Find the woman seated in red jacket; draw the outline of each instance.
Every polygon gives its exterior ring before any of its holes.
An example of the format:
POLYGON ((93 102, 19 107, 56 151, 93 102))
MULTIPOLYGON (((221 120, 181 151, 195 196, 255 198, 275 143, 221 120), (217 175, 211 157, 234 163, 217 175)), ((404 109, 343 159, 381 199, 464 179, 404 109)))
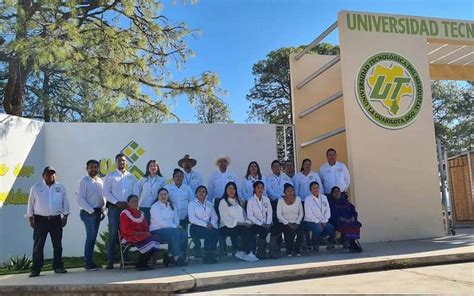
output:
POLYGON ((130 195, 127 199, 128 205, 127 209, 123 210, 120 215, 120 230, 122 237, 122 243, 132 243, 138 250, 140 254, 138 261, 136 265, 136 269, 142 271, 147 270, 152 268, 148 266, 148 261, 155 251, 159 249, 159 240, 158 236, 150 234, 148 228, 148 224, 143 213, 138 208, 138 196, 134 195, 130 195))

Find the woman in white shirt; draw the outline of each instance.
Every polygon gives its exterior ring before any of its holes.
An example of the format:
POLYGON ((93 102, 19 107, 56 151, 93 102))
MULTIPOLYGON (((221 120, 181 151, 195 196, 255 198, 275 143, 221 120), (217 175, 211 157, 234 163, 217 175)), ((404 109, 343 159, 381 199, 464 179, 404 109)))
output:
MULTIPOLYGON (((294 185, 295 185, 295 190, 296 196, 299 196, 302 200, 303 204, 307 195, 308 196, 311 194, 309 185, 313 182, 317 182, 318 184, 322 184, 319 174, 317 172, 311 171, 311 159, 304 159, 302 163, 301 170, 295 177, 296 181, 294 185)), ((322 185, 320 185, 321 192, 324 192, 322 185)))
POLYGON ((253 186, 256 181, 262 181, 263 183, 263 178, 258 163, 255 161, 251 161, 248 166, 246 174, 242 181, 241 190, 241 196, 246 202, 253 197, 254 193, 253 192, 253 186))
POLYGON ((207 200, 207 187, 201 185, 196 188, 196 198, 188 205, 188 214, 190 225, 190 234, 193 239, 204 239, 204 251, 203 264, 210 264, 217 263, 216 254, 215 254, 218 237, 218 226, 217 224, 218 218, 212 203, 207 200))
POLYGON ((152 205, 156 200, 158 189, 165 187, 165 180, 162 176, 158 163, 154 160, 150 160, 147 164, 146 169, 146 173, 140 180, 138 184, 139 190, 139 209, 143 212, 149 225, 150 222, 150 209, 152 205))
POLYGON ((170 263, 175 263, 180 266, 187 265, 186 258, 182 246, 186 245, 187 237, 187 231, 184 230, 179 223, 179 218, 177 210, 169 199, 168 189, 162 188, 158 190, 158 200, 152 206, 150 210, 151 220, 149 228, 151 233, 158 235, 161 241, 167 241, 169 244, 169 248, 172 256, 170 258, 166 257, 164 259, 164 264, 166 267, 170 263))
POLYGON ((187 231, 188 227, 188 204, 194 200, 194 195, 190 186, 183 183, 184 178, 184 174, 182 170, 175 168, 173 174, 173 183, 165 186, 169 193, 169 198, 172 203, 176 207, 180 221, 180 225, 187 231))
POLYGON ((304 233, 302 225, 302 221, 304 214, 301 199, 295 195, 294 187, 290 184, 285 184, 284 191, 285 196, 278 201, 277 210, 277 217, 280 228, 284 235, 287 256, 301 256, 300 251, 304 236, 304 233), (295 236, 296 238, 296 244, 295 241, 295 236))
POLYGON ((270 232, 272 225, 272 209, 270 201, 267 197, 263 195, 264 190, 264 184, 260 181, 256 181, 253 185, 254 196, 247 202, 247 217, 253 224, 251 228, 253 233, 252 240, 252 251, 256 252, 256 257, 259 259, 267 259, 267 255, 266 246, 267 248, 266 237, 270 232), (256 240, 256 235, 259 238, 256 240))
POLYGON ((307 196, 304 205, 304 210, 305 214, 304 221, 304 230, 313 232, 313 246, 317 252, 319 248, 318 242, 322 241, 323 238, 327 236, 328 240, 327 249, 329 250, 334 249, 334 237, 335 231, 333 226, 328 222, 331 216, 330 205, 325 195, 320 193, 320 186, 318 182, 312 182, 310 185, 311 195, 307 196))
POLYGON ((247 219, 245 211, 237 195, 237 186, 233 181, 226 184, 223 196, 219 203, 220 223, 219 234, 224 237, 230 236, 232 243, 232 249, 235 257, 242 260, 249 261, 258 261, 258 259, 251 251, 251 242, 253 233, 250 228, 252 226, 251 222, 247 219), (238 238, 241 238, 241 245, 238 244, 238 238))

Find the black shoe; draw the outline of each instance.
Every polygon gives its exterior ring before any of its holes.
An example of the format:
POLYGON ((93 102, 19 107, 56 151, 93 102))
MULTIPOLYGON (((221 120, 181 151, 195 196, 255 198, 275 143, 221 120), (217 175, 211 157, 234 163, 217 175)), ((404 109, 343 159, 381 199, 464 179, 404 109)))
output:
POLYGON ((145 271, 150 270, 146 267, 148 266, 137 266, 136 265, 135 270, 140 271, 145 271))
POLYGON ((62 274, 67 273, 67 272, 68 271, 63 268, 58 268, 53 271, 58 274, 62 274))
POLYGON ((83 267, 84 267, 85 270, 90 271, 95 271, 99 269, 100 267, 92 263, 93 264, 87 264, 85 263, 83 267))
POLYGON ((168 253, 165 252, 163 255, 163 265, 166 267, 168 267, 171 261, 172 261, 172 257, 170 257, 168 253))
POLYGON ((36 277, 40 275, 40 271, 32 271, 29 275, 29 277, 36 277))
POLYGON ((179 257, 177 261, 176 260, 176 265, 179 266, 187 266, 188 264, 185 259, 184 257, 179 257))
POLYGON ((114 268, 113 262, 108 262, 106 266, 106 269, 109 270, 114 268))

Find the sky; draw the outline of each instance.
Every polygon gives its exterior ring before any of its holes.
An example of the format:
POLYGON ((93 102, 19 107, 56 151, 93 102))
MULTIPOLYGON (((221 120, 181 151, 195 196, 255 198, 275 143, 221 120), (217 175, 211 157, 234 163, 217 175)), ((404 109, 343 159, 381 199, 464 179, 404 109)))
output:
MULTIPOLYGON (((334 22, 337 18, 337 13, 342 10, 351 10, 373 12, 468 20, 474 20, 474 1, 464 0, 439 1, 435 0, 402 0, 394 1, 354 0, 350 1, 330 0, 199 0, 193 5, 190 0, 164 0, 163 14, 173 22, 187 22, 189 29, 199 29, 197 38, 187 38, 187 45, 196 53, 174 77, 178 79, 183 77, 196 76, 205 71, 213 71, 220 77, 220 87, 228 93, 221 98, 229 104, 232 119, 237 123, 245 123, 248 117, 249 102, 244 98, 254 84, 254 78, 251 72, 254 64, 265 58, 267 53, 282 47, 296 46, 308 44, 334 22)), ((185 98, 177 98, 172 108, 183 122, 196 122, 194 109, 185 98)), ((338 45, 338 34, 337 29, 323 41, 338 45)))

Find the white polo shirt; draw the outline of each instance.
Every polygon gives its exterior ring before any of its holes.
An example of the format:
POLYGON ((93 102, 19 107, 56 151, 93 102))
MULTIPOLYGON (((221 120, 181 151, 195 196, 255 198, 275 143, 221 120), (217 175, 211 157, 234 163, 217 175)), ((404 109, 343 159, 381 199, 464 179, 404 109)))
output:
POLYGON ((324 185, 325 193, 330 193, 332 188, 336 186, 340 188, 341 192, 347 192, 351 181, 349 172, 346 165, 340 162, 336 162, 333 166, 330 166, 328 162, 327 162, 321 166, 320 170, 320 174, 322 181, 324 185))
POLYGON ((33 185, 30 191, 28 202, 27 209, 26 217, 31 217, 35 215, 46 216, 67 215, 70 213, 69 209, 69 205, 65 188, 62 184, 56 182, 49 186, 43 181, 33 185))

